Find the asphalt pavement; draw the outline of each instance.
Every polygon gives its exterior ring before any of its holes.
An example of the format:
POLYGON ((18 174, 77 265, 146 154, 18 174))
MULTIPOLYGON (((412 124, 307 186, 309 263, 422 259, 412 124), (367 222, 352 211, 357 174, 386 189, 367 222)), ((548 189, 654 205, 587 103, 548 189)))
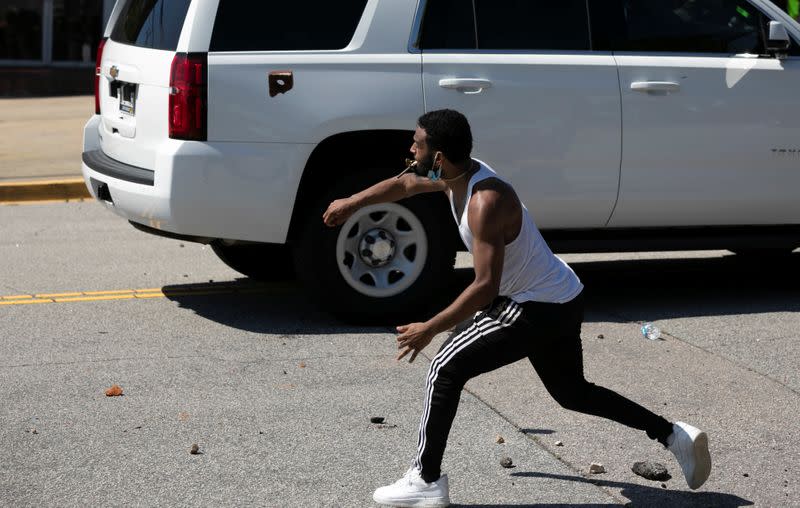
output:
MULTIPOLYGON (((371 490, 399 478, 414 456, 426 369, 444 333, 412 364, 394 361, 395 343, 391 327, 366 328, 344 324, 308 303, 308 290, 294 283, 254 284, 224 266, 207 247, 145 235, 91 201, 80 203, 0 206, 0 479, 0 506, 372 506, 371 490), (123 397, 107 397, 103 391, 114 383, 124 387, 123 397), (385 418, 384 424, 369 423, 376 415, 385 418), (194 443, 201 453, 189 454, 194 443)), ((709 432, 714 469, 708 482, 698 491, 689 491, 671 455, 641 433, 601 419, 564 410, 550 399, 530 366, 523 361, 472 380, 463 394, 444 462, 455 506, 800 506, 797 478, 800 426, 800 377, 797 370, 800 299, 797 290, 800 253, 764 263, 718 251, 691 253, 565 256, 587 285, 587 316, 582 332, 587 379, 617 391, 667 417, 691 423, 709 432), (647 460, 664 463, 673 479, 663 482, 648 481, 631 472, 632 463, 647 460), (643 321, 654 321, 663 331, 662 341, 645 340, 638 330, 643 321), (590 462, 603 463, 606 474, 587 474, 590 462), (512 458, 515 468, 500 467, 503 457, 512 458)), ((461 257, 460 284, 470 279, 469 258, 461 257)))

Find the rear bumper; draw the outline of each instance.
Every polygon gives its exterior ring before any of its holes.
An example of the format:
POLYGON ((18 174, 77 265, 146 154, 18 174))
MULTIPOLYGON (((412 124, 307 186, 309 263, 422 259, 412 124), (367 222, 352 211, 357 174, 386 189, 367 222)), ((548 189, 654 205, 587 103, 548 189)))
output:
POLYGON ((92 170, 103 175, 119 180, 150 186, 154 186, 155 182, 155 172, 151 170, 130 165, 117 161, 108 156, 100 149, 82 153, 83 164, 92 170))
POLYGON ((285 243, 297 191, 305 163, 314 145, 271 143, 204 143, 169 139, 158 145, 154 168, 139 168, 111 158, 102 152, 98 131, 100 117, 96 115, 86 125, 84 132, 84 146, 82 172, 89 192, 109 209, 127 220, 166 232, 188 236, 276 243, 285 243))

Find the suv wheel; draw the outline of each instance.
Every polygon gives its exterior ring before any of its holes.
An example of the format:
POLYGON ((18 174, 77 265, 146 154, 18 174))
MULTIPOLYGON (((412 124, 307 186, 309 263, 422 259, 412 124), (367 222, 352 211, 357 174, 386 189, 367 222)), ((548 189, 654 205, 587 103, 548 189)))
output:
POLYGON ((442 195, 422 195, 398 202, 377 204, 360 209, 340 227, 328 228, 322 221, 323 213, 332 200, 350 195, 367 186, 366 179, 354 178, 326 193, 309 214, 302 237, 296 244, 296 267, 298 275, 323 308, 349 321, 390 324, 392 320, 421 318, 440 309, 451 283, 456 252, 447 228, 453 220, 441 205, 442 195))
POLYGON ((234 270, 254 279, 262 281, 282 281, 295 279, 294 266, 292 260, 290 248, 286 245, 272 244, 231 244, 218 240, 211 243, 212 250, 224 263, 234 270))

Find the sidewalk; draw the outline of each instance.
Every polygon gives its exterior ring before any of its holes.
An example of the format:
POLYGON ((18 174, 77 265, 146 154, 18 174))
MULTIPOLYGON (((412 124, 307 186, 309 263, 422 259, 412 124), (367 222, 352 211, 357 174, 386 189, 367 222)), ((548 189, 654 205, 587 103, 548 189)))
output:
POLYGON ((77 199, 89 196, 82 183, 81 166, 81 152, 83 127, 93 113, 94 103, 92 95, 75 97, 11 99, 0 99, 0 202, 37 200, 44 199, 77 199))

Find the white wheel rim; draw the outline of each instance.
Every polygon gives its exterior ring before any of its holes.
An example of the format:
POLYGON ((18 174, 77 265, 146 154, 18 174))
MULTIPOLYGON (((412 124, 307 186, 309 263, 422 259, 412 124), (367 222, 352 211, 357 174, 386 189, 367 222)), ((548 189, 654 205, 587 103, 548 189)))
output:
POLYGON ((346 282, 359 293, 372 297, 383 298, 394 296, 406 290, 416 281, 423 269, 427 256, 428 245, 426 232, 422 224, 408 208, 394 203, 383 203, 362 208, 350 217, 339 231, 336 249, 337 266, 346 282), (377 267, 371 266, 365 262, 359 249, 362 239, 366 233, 376 229, 380 229, 390 234, 396 244, 393 257, 385 265, 377 267))

